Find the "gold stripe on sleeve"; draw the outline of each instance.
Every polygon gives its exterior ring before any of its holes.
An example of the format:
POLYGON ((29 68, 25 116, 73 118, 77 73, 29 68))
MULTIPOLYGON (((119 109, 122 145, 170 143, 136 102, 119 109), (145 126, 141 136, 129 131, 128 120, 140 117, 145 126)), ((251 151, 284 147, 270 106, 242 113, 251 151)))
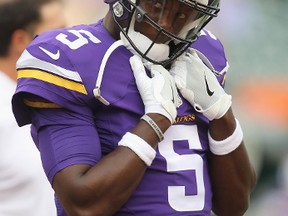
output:
POLYGON ((24 98, 24 102, 27 106, 35 108, 60 108, 62 107, 54 103, 44 102, 38 102, 32 101, 25 99, 24 98))
POLYGON ((21 69, 19 70, 18 71, 18 75, 17 79, 24 78, 33 78, 59 86, 67 89, 81 93, 87 95, 87 92, 83 84, 57 76, 47 72, 35 69, 21 69))

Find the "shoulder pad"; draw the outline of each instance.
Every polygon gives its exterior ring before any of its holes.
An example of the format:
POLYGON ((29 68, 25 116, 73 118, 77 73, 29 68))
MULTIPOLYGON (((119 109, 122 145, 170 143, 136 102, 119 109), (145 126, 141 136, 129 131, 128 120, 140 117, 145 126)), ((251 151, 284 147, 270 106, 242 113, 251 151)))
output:
POLYGON ((223 74, 227 72, 229 65, 227 61, 224 48, 220 40, 209 31, 207 30, 202 30, 200 35, 198 39, 192 45, 193 48, 201 52, 210 62, 215 70, 218 74, 223 74))

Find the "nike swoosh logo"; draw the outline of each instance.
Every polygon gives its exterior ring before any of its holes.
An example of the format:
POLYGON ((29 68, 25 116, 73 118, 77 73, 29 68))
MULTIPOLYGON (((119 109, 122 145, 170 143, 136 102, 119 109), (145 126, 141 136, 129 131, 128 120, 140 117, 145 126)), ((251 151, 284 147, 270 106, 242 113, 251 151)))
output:
POLYGON ((204 73, 206 75, 204 75, 206 87, 206 91, 209 96, 212 96, 214 93, 214 91, 211 91, 208 84, 206 74, 204 73))
POLYGON ((42 47, 39 46, 40 49, 50 57, 54 60, 58 60, 60 57, 60 52, 58 49, 56 53, 53 53, 47 50, 42 47))

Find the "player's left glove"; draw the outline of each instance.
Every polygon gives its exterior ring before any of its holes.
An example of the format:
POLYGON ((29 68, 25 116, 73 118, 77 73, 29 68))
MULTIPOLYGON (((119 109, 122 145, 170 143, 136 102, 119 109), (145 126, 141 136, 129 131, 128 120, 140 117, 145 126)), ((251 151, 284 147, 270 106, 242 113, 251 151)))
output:
POLYGON ((196 111, 200 112, 210 120, 217 119, 221 118, 228 110, 232 103, 231 96, 226 93, 219 83, 217 79, 213 73, 202 61, 198 56, 195 50, 189 48, 186 52, 176 59, 174 63, 172 64, 170 72, 174 78, 177 87, 180 91, 183 97, 193 106, 196 111))
POLYGON ((158 113, 163 115, 169 119, 172 124, 176 117, 177 113, 176 108, 176 104, 178 99, 178 95, 176 86, 172 76, 169 73, 163 66, 159 65, 151 65, 151 74, 152 78, 148 77, 146 73, 145 68, 140 57, 135 55, 130 58, 130 62, 136 82, 137 87, 139 91, 143 102, 145 106, 145 114, 150 113, 158 113))

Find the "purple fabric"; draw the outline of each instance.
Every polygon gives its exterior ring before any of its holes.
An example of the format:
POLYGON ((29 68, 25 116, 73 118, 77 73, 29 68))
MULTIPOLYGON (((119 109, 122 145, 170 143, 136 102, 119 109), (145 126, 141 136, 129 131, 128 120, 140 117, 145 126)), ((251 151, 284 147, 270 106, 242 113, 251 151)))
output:
MULTIPOLYGON (((94 97, 93 93, 101 62, 108 48, 114 41, 100 22, 94 25, 86 25, 76 26, 71 29, 55 30, 38 36, 27 49, 31 56, 29 68, 37 69, 37 74, 41 74, 44 66, 34 65, 32 60, 39 59, 58 67, 54 67, 53 71, 45 71, 44 74, 57 72, 62 81, 57 84, 34 77, 19 79, 16 93, 13 98, 13 105, 14 113, 19 125, 32 123, 34 140, 40 151, 45 171, 51 183, 55 174, 65 167, 75 164, 95 164, 105 155, 112 151, 118 146, 118 142, 125 133, 135 126, 144 112, 144 107, 135 83, 129 60, 132 54, 123 47, 117 48, 110 56, 106 65, 101 86, 101 95, 111 103, 107 107, 94 97), (23 103, 23 98, 27 98, 27 94, 55 103, 63 107, 56 109, 38 109, 33 111, 23 103), (68 83, 69 79, 59 73, 59 67, 77 73, 80 78, 79 84, 84 86, 87 93, 82 93, 72 88, 68 88, 62 83, 68 83), (52 59, 40 49, 39 46, 54 52, 60 51, 60 57, 57 61, 52 59), (87 42, 74 49, 68 46, 69 43, 80 43, 79 39, 87 42), (67 40, 61 41, 54 39, 60 35, 65 35, 67 40), (101 42, 96 43, 92 42, 90 33, 101 42)), ((127 203, 115 215, 119 216, 130 215, 144 216, 151 215, 173 215, 206 216, 210 215, 212 203, 212 195, 207 163, 207 154, 209 150, 207 138, 208 120, 202 115, 196 112, 187 101, 182 98, 183 104, 179 107, 176 122, 165 134, 164 143, 159 144, 156 157, 151 166, 147 170, 143 179, 127 203), (175 195, 173 190, 183 189, 182 195, 175 195)), ((217 70, 221 71, 226 65, 226 60, 221 42, 213 39, 207 34, 201 36, 193 46, 205 54, 217 70)), ((58 215, 62 216, 66 215, 58 201, 57 203, 58 215)), ((17 66, 19 70, 26 68, 22 65, 17 66)))

